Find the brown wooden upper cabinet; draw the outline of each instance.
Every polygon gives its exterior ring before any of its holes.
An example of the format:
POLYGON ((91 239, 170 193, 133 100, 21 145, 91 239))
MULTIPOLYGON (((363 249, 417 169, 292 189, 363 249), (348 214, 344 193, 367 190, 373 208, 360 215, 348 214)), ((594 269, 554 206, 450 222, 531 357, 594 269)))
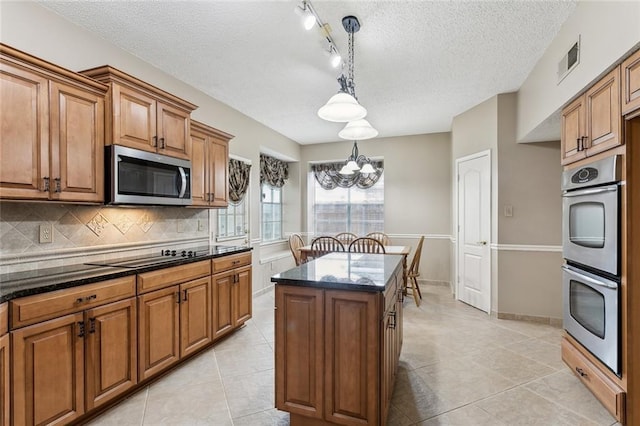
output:
POLYGON ((561 136, 562 146, 562 164, 566 165, 595 154, 612 148, 622 144, 621 131, 620 96, 620 68, 618 66, 562 110, 562 132, 561 136))
POLYGON ((106 86, 89 78, 46 62, 0 43, 0 140, 0 199, 47 200, 104 203, 104 111, 106 86))
POLYGON ((640 49, 624 61, 621 66, 622 78, 621 77, 622 95, 622 114, 624 115, 640 109, 640 49))
POLYGON ((184 159, 190 159, 191 151, 190 126, 190 114, 197 106, 142 81, 110 66, 104 66, 83 71, 81 73, 108 85, 109 89, 107 96, 107 120, 105 145, 115 144, 184 159))
POLYGON ((198 122, 191 120, 192 164, 192 192, 193 206, 220 207, 227 207, 228 203, 228 143, 233 136, 198 122))

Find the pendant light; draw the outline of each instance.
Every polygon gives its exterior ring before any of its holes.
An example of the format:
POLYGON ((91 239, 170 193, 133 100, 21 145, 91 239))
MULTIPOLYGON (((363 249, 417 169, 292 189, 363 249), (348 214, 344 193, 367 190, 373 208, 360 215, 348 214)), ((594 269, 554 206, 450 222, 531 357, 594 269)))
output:
POLYGON ((354 33, 360 30, 360 24, 358 20, 355 16, 347 16, 342 19, 343 26, 348 35, 349 39, 348 66, 348 78, 342 75, 338 78, 340 85, 340 89, 338 93, 330 98, 328 102, 318 110, 318 116, 325 120, 335 122, 349 122, 362 119, 366 116, 367 111, 363 106, 358 103, 355 93, 354 70, 354 33))
POLYGON ((340 138, 351 140, 364 140, 376 137, 378 135, 378 131, 370 125, 370 123, 365 119, 358 119, 360 120, 349 121, 346 125, 338 134, 340 138))

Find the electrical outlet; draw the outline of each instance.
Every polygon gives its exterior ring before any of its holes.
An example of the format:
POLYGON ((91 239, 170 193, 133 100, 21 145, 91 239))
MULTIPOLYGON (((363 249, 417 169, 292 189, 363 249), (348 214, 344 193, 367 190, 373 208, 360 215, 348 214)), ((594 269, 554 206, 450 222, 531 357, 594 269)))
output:
POLYGON ((179 219, 177 222, 177 231, 178 233, 182 233, 185 232, 185 225, 184 221, 179 219))
POLYGON ((39 228, 39 242, 42 243, 52 243, 53 241, 53 234, 52 225, 48 223, 44 224, 41 224, 39 228))
POLYGON ((198 225, 197 223, 198 229, 198 231, 203 231, 205 228, 205 224, 203 220, 202 219, 198 219, 198 225))

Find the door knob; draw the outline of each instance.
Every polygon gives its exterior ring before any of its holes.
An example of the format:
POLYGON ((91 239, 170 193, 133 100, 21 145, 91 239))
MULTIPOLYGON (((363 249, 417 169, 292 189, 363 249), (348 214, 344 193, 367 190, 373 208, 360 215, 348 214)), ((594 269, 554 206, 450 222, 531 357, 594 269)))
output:
POLYGON ((487 241, 480 241, 476 243, 479 245, 487 246, 485 245, 487 245, 487 241))

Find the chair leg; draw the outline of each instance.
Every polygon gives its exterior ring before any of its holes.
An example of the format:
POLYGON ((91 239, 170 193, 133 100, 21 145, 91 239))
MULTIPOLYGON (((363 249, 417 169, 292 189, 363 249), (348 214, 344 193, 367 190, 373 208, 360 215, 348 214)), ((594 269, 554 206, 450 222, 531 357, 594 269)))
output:
POLYGON ((417 286, 417 281, 415 277, 411 277, 412 284, 411 288, 413 297, 417 307, 421 306, 420 305, 421 296, 419 294, 419 289, 417 286))
POLYGON ((417 290, 418 294, 420 298, 421 300, 422 298, 422 296, 421 291, 418 284, 417 278, 414 278, 414 284, 417 290))

